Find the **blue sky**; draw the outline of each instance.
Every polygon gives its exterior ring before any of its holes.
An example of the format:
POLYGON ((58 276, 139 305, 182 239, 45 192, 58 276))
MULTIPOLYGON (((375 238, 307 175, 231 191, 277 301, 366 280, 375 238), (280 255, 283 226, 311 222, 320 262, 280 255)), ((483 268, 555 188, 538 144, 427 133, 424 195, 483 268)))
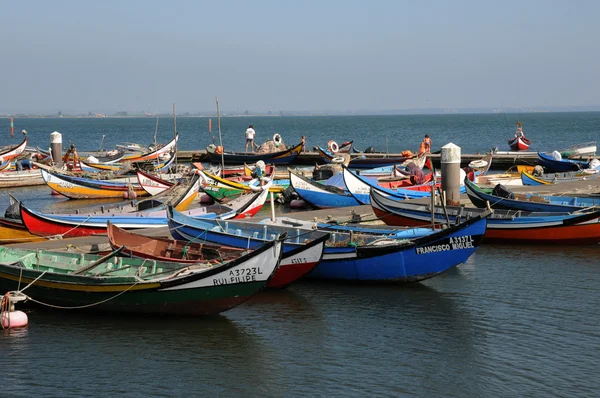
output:
POLYGON ((600 2, 591 0, 553 1, 426 1, 343 1, 339 0, 303 1, 109 1, 0 1, 1 16, 0 37, 0 112, 103 111, 169 111, 175 102, 180 113, 213 110, 216 95, 224 111, 339 111, 440 108, 600 106, 600 52, 598 46, 600 2))

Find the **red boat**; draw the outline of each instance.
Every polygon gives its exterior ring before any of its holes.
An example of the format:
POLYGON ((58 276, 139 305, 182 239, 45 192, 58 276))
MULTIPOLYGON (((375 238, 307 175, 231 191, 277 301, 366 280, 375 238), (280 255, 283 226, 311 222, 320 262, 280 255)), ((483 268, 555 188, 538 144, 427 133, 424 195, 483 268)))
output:
POLYGON ((510 147, 513 151, 524 151, 528 150, 531 142, 527 139, 524 137, 515 137, 512 139, 508 140, 508 143, 510 147))

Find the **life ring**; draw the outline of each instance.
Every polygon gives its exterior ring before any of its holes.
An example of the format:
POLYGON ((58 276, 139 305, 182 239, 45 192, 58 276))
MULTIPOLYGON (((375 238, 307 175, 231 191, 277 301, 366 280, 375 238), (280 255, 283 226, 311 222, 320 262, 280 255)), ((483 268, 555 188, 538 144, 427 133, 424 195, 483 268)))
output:
POLYGON ((339 147, 337 143, 335 141, 331 140, 328 143, 328 147, 332 153, 336 153, 339 151, 339 147))
POLYGON ((339 164, 345 163, 343 162, 345 161, 344 157, 338 156, 340 157, 336 157, 332 159, 332 163, 339 164))
POLYGON ((273 140, 274 142, 276 147, 277 147, 282 143, 282 139, 280 135, 281 134, 276 133, 275 135, 274 133, 273 140))
POLYGON ((488 162, 484 160, 473 160, 475 161, 471 161, 468 166, 473 169, 482 168, 486 167, 488 164, 488 162))

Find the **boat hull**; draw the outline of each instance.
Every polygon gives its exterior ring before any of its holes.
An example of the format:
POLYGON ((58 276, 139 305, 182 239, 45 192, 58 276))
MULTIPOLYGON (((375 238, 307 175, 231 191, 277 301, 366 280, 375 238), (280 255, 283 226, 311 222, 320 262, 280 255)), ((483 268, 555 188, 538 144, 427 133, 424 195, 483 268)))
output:
MULTIPOLYGON (((488 218, 484 241, 492 243, 529 244, 548 244, 575 245, 594 244, 600 242, 600 211, 586 215, 563 215, 532 217, 520 216, 517 212, 513 212, 507 217, 498 218, 494 215, 488 218)), ((426 205, 396 203, 388 198, 384 198, 376 194, 372 203, 373 213, 390 226, 420 227, 431 226, 431 212, 426 205)), ((444 223, 447 215, 441 207, 437 206, 434 215, 437 223, 444 223)), ((459 212, 464 212, 464 209, 448 207, 446 210, 451 222, 455 222, 459 212)), ((482 209, 472 209, 476 215, 482 209)))
POLYGON ((293 163, 299 155, 302 150, 302 144, 298 144, 290 149, 273 153, 257 154, 251 154, 227 152, 221 155, 207 150, 207 155, 211 163, 221 163, 222 159, 226 165, 242 165, 256 162, 260 160, 273 165, 285 165, 293 163))

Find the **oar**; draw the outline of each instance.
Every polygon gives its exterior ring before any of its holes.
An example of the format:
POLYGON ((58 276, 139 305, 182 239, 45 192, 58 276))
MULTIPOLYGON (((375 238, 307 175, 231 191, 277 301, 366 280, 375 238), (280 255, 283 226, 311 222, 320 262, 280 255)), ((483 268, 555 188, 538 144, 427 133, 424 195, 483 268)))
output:
POLYGON ((119 248, 115 250, 111 253, 93 262, 87 266, 81 268, 77 270, 73 273, 75 275, 79 275, 84 273, 88 271, 105 262, 111 258, 121 253, 121 252, 125 247, 124 245, 119 248))

